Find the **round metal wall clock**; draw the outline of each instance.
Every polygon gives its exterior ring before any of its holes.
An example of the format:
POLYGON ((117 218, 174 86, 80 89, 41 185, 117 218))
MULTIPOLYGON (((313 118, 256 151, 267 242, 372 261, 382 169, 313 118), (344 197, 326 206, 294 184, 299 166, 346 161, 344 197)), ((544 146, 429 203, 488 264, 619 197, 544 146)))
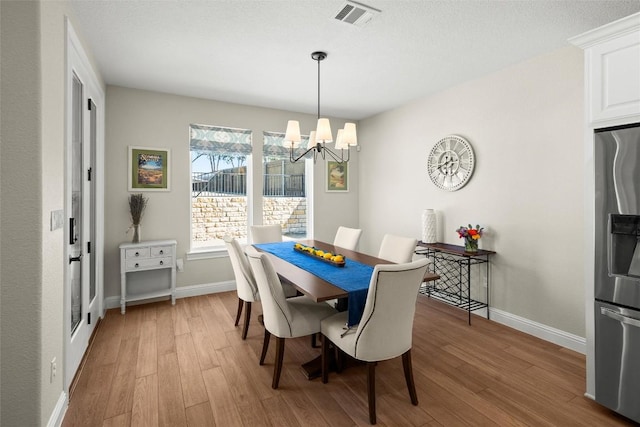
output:
POLYGON ((456 135, 449 135, 436 142, 429 154, 427 164, 428 173, 431 180, 438 188, 449 191, 455 191, 463 187, 471 179, 475 164, 474 152, 468 141, 461 137, 456 135))

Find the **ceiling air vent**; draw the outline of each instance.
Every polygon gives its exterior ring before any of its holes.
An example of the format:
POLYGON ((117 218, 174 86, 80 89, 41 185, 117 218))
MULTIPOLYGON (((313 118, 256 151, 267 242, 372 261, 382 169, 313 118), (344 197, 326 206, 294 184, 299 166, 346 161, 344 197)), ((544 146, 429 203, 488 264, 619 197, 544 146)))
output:
POLYGON ((334 18, 345 23, 355 25, 361 27, 370 22, 374 15, 380 13, 380 10, 352 1, 347 1, 340 9, 334 18))

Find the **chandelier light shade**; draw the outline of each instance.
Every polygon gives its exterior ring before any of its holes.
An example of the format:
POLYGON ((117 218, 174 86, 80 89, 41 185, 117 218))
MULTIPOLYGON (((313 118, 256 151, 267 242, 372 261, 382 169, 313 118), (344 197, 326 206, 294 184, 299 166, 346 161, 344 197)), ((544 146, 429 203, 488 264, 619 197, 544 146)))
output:
POLYGON ((316 132, 315 130, 310 132, 308 144, 307 149, 310 149, 316 146, 316 141, 315 134, 316 136, 316 132))
POLYGON ((344 137, 344 143, 350 146, 357 146, 357 136, 355 123, 345 123, 344 130, 343 139, 344 137))
POLYGON ((293 149, 298 147, 301 141, 301 137, 299 125, 299 122, 294 120, 289 120, 288 122, 286 131, 284 139, 284 145, 293 149))
POLYGON ((328 118, 321 118, 320 111, 320 62, 326 58, 328 54, 318 51, 311 54, 312 59, 317 60, 318 70, 318 119, 316 129, 310 132, 308 145, 305 152, 296 157, 293 150, 298 147, 302 139, 300 132, 299 122, 295 120, 289 120, 287 126, 284 139, 284 146, 290 149, 290 160, 292 163, 304 158, 306 154, 313 151, 314 159, 315 163, 318 154, 325 160, 328 153, 330 158, 339 163, 348 162, 350 157, 350 146, 357 146, 357 140, 356 127, 355 123, 345 123, 344 129, 339 129, 336 136, 335 152, 325 145, 334 142, 332 134, 330 122, 328 118))
POLYGON ((319 118, 317 123, 316 134, 316 141, 321 142, 328 143, 333 141, 331 128, 330 124, 329 119, 325 118, 319 118))
POLYGON ((348 149, 348 145, 344 143, 344 129, 339 129, 337 133, 335 144, 335 148, 336 150, 340 149, 340 150, 344 149, 348 149))

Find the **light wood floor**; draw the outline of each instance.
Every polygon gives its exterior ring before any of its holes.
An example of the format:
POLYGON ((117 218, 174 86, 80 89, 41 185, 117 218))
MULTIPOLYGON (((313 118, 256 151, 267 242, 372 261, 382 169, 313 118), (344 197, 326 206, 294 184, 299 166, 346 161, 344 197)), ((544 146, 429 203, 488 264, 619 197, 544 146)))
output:
MULTIPOLYGON (((255 303, 247 341, 241 341, 240 328, 233 326, 237 300, 233 292, 177 300, 175 307, 165 302, 128 307, 125 315, 110 309, 99 327, 74 390, 63 426, 237 426, 341 426, 368 425, 365 366, 352 367, 330 377, 327 385, 319 380, 306 381, 299 365, 320 353, 311 347, 309 338, 287 340, 283 370, 278 391, 271 388, 275 342, 270 347, 265 366, 258 365, 263 333, 257 319, 261 307, 255 303)), ((633 424, 584 397, 585 371, 584 356, 476 316, 472 320, 472 326, 467 326, 466 313, 419 295, 415 321, 412 356, 419 406, 411 406, 405 383, 400 358, 380 363, 376 371, 378 425, 445 426, 522 425, 537 426, 621 426, 633 424)))

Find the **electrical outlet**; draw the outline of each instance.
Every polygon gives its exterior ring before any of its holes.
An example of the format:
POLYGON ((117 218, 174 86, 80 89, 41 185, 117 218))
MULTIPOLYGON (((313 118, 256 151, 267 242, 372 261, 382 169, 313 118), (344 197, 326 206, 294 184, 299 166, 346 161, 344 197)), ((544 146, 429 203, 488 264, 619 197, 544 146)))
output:
POLYGON ((55 356, 51 361, 50 370, 50 383, 53 383, 54 378, 56 377, 57 371, 57 364, 55 356))
POLYGON ((182 258, 178 258, 176 261, 176 267, 178 272, 183 272, 184 270, 184 262, 182 258))

